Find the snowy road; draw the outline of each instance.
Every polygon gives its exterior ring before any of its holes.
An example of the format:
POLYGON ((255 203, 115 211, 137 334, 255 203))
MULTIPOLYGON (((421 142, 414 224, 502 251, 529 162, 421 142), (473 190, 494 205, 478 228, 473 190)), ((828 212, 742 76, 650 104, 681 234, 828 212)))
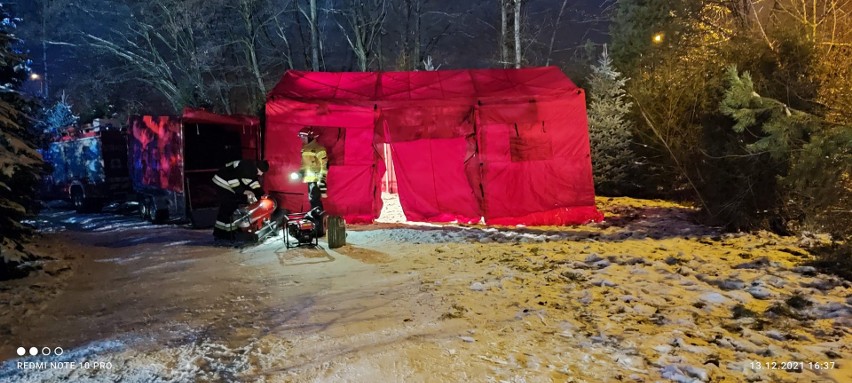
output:
POLYGON ((793 240, 762 233, 755 235, 724 235, 689 222, 688 209, 650 201, 608 201, 608 223, 574 228, 502 228, 382 224, 350 228, 347 246, 336 250, 286 250, 279 238, 245 249, 214 247, 209 233, 178 226, 152 226, 127 215, 81 215, 49 210, 38 223, 46 234, 36 251, 58 259, 44 261, 43 270, 28 278, 0 283, 0 361, 0 382, 194 382, 456 382, 749 381, 852 382, 852 287, 848 282, 798 266, 807 255, 793 240), (52 354, 61 346, 63 355, 18 356, 18 347, 49 348, 52 354))

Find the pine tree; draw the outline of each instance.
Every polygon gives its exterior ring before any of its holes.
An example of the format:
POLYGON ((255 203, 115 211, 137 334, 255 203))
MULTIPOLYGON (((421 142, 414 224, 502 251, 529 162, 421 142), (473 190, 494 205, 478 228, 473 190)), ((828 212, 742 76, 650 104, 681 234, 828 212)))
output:
POLYGON ((613 66, 605 45, 597 66, 592 66, 592 73, 588 79, 590 90, 590 99, 588 111, 589 130, 595 185, 598 192, 609 195, 623 193, 628 187, 628 177, 635 162, 635 157, 630 147, 632 140, 632 125, 628 117, 632 103, 625 100, 626 94, 624 88, 627 80, 613 66))
POLYGON ((748 219, 767 212, 785 224, 784 229, 806 228, 830 232, 837 239, 848 240, 852 231, 852 214, 849 210, 852 195, 852 127, 830 123, 818 116, 793 109, 779 101, 758 95, 748 72, 740 76, 733 66, 728 73, 729 85, 720 107, 721 112, 733 119, 734 140, 744 145, 744 154, 735 156, 738 166, 731 173, 750 183, 748 189, 751 194, 734 200, 729 193, 721 202, 734 208, 729 210, 748 219))
POLYGON ((16 48, 18 42, 13 33, 17 20, 12 17, 4 6, 0 3, 0 85, 0 144, 0 280, 21 275, 21 269, 17 267, 20 261, 28 257, 22 246, 29 232, 28 228, 21 224, 21 220, 31 214, 36 186, 43 164, 41 157, 35 148, 36 135, 30 130, 30 120, 26 116, 34 106, 19 91, 28 74, 27 60, 16 48))

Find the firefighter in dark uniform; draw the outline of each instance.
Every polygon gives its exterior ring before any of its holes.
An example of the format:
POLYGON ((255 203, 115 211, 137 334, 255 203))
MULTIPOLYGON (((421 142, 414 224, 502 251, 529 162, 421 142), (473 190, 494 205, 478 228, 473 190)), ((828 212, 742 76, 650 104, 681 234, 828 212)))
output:
POLYGON ((218 187, 219 199, 219 208, 213 233, 215 239, 234 240, 237 228, 232 223, 232 215, 239 205, 247 202, 253 204, 264 192, 259 180, 260 176, 269 169, 269 163, 264 160, 258 162, 251 160, 240 160, 228 163, 217 172, 213 178, 213 183, 218 187))
POLYGON ((314 222, 317 228, 318 236, 324 236, 324 221, 323 223, 324 210, 321 198, 327 198, 326 179, 328 167, 327 152, 325 148, 316 141, 317 135, 309 128, 300 130, 299 136, 302 140, 303 144, 301 151, 302 160, 301 163, 301 171, 302 181, 308 185, 308 195, 311 208, 309 216, 314 222))

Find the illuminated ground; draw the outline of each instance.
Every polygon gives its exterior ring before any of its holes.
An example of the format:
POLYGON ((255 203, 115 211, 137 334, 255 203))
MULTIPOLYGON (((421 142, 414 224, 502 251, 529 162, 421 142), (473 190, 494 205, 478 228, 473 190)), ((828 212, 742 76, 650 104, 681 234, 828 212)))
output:
POLYGON ((799 265, 810 257, 797 240, 764 233, 750 235, 726 234, 692 223, 690 209, 666 202, 625 199, 598 199, 609 219, 602 224, 568 228, 501 228, 384 223, 349 228, 348 245, 336 251, 285 250, 279 238, 245 250, 211 246, 210 233, 171 226, 149 226, 132 218, 102 215, 82 217, 51 210, 42 219, 46 239, 37 250, 60 260, 44 262, 43 270, 29 278, 0 284, 1 382, 57 381, 130 382, 238 381, 269 382, 529 382, 677 381, 852 382, 852 284, 799 265), (72 361, 109 364, 109 368, 38 368, 20 369, 17 362, 72 361), (63 347, 62 356, 18 357, 19 346, 63 347))

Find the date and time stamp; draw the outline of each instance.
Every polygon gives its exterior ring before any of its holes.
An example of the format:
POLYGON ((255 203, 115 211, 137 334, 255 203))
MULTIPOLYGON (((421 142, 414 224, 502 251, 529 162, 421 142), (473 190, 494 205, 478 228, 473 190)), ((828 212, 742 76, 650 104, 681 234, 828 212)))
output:
POLYGON ((803 371, 804 370, 830 370, 836 368, 836 363, 833 361, 766 361, 752 360, 747 362, 747 366, 756 371, 763 370, 803 371))

